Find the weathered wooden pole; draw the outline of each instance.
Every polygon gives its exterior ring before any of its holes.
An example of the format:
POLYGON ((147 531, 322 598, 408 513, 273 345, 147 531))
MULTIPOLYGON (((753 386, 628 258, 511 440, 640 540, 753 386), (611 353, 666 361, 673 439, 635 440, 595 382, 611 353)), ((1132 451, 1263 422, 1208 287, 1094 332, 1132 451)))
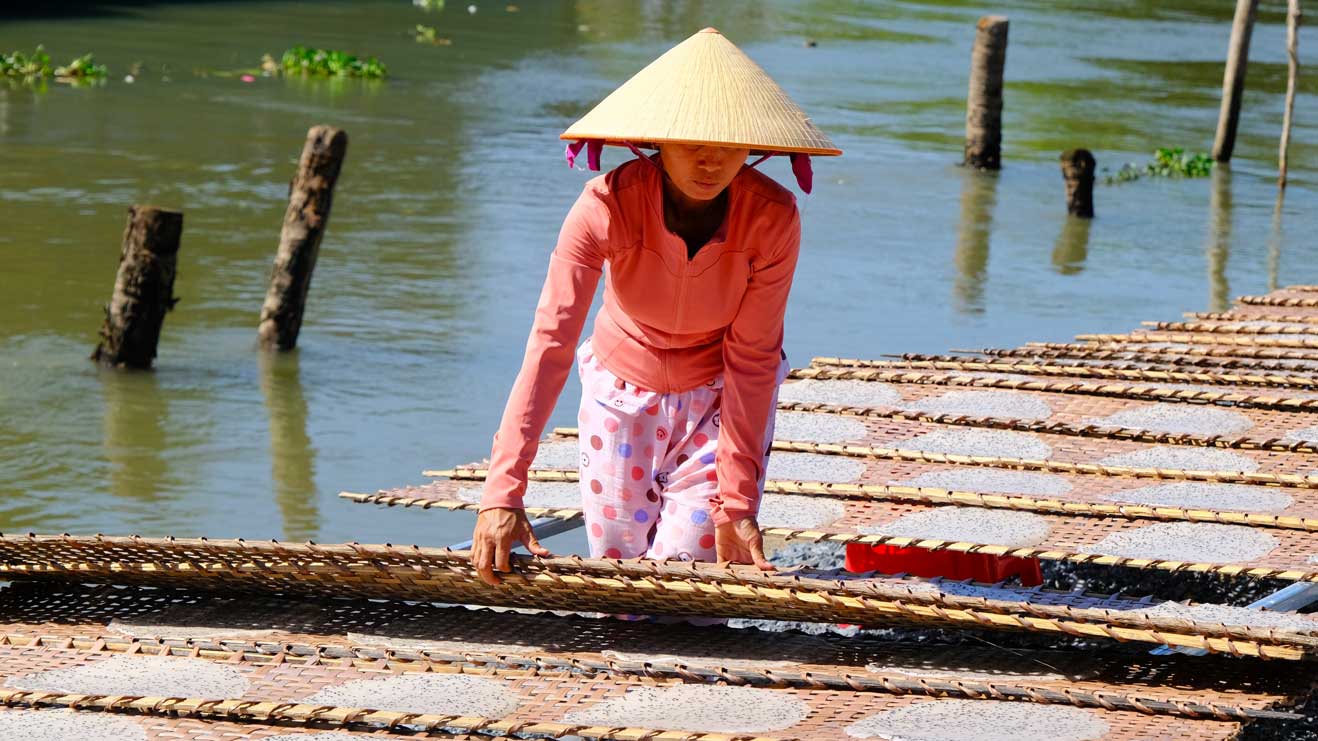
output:
POLYGON ((963 164, 982 169, 999 169, 1001 149, 1001 115, 1003 103, 1003 78, 1008 36, 1008 18, 1001 16, 987 16, 979 19, 972 55, 967 107, 966 136, 963 164))
POLYGON ((1079 148, 1065 151, 1060 156, 1062 172, 1066 187, 1067 213, 1080 217, 1091 219, 1094 215, 1093 200, 1096 160, 1088 149, 1079 148))
POLYGON ((156 356, 159 337, 165 314, 172 309, 177 300, 172 294, 184 214, 151 206, 135 205, 128 209, 128 221, 123 238, 115 285, 110 303, 105 308, 105 318, 100 333, 100 341, 90 358, 109 366, 148 369, 156 356))
POLYGON ((262 348, 288 350, 295 347, 302 322, 307 295, 322 239, 329 219, 334 187, 346 152, 347 136, 342 130, 322 125, 310 129, 300 160, 298 172, 290 187, 289 203, 283 223, 280 241, 267 294, 262 307, 258 332, 262 348))
POLYGON ((1284 111, 1283 130, 1279 148, 1279 187, 1284 189, 1287 182, 1288 160, 1288 151, 1293 120, 1293 113, 1298 74, 1298 56, 1297 52, 1298 36, 1298 29, 1301 19, 1300 0, 1288 0, 1287 33, 1288 80, 1284 111))
POLYGON ((1229 162, 1233 153, 1246 74, 1250 41, 1257 10, 1258 0, 1238 0, 1232 28, 1229 52, 1224 74, 1223 93, 1213 153, 1214 159, 1219 162, 1229 162))

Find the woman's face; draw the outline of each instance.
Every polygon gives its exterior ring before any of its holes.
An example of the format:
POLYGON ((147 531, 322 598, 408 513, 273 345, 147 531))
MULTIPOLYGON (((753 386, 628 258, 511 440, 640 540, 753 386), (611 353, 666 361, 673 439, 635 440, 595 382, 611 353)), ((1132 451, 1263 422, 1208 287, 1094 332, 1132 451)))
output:
POLYGON ((664 144, 659 147, 661 161, 670 181, 686 198, 698 202, 711 200, 717 197, 733 180, 746 160, 750 149, 688 144, 664 144))

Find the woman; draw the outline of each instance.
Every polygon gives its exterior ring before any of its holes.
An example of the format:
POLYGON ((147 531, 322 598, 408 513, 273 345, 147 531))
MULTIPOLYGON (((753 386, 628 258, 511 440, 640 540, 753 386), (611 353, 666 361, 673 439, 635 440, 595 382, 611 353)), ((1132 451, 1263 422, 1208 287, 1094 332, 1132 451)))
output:
POLYGON ((540 437, 574 360, 583 385, 580 415, 581 485, 590 552, 595 557, 741 561, 768 570, 756 517, 762 491, 777 390, 788 368, 782 350, 783 316, 799 250, 800 220, 792 194, 753 167, 772 153, 790 154, 801 189, 810 192, 809 154, 841 154, 762 70, 715 30, 705 28, 649 65, 566 131, 569 165, 584 146, 595 170, 604 144, 629 147, 638 157, 589 182, 566 219, 552 255, 523 362, 495 438, 473 540, 472 561, 484 581, 497 585, 496 571, 508 571, 510 549, 519 542, 536 555, 549 555, 533 535, 522 505, 527 476, 540 437), (600 275, 607 275, 604 300, 591 336, 574 354, 600 275), (644 156, 637 147, 658 148, 658 156, 644 156), (763 155, 747 167, 750 153, 763 155))

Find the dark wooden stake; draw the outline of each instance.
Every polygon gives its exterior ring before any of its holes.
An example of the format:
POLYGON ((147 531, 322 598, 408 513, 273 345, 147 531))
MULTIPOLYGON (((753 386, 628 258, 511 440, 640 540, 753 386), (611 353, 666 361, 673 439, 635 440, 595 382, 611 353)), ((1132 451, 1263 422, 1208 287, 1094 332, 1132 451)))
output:
POLYGON ((1067 208, 1068 213, 1085 218, 1094 217, 1093 198, 1093 190, 1096 163, 1091 151, 1080 148, 1065 151, 1060 155, 1062 173, 1065 180, 1067 208))
POLYGON ((1008 18, 1001 16, 986 16, 979 20, 973 49, 967 106, 966 135, 963 164, 982 169, 999 169, 1001 148, 1001 115, 1003 103, 1003 78, 1008 36, 1008 18))
POLYGON ((1238 0, 1234 17, 1228 57, 1224 73, 1223 94, 1213 152, 1214 159, 1219 162, 1229 162, 1233 153, 1245 81, 1250 41, 1257 10, 1258 0, 1238 0))
POLYGON ((290 196, 268 291, 262 307, 258 332, 262 348, 288 350, 295 347, 302 322, 307 295, 322 239, 329 219, 334 187, 346 152, 347 136, 344 131, 327 126, 317 126, 310 129, 300 160, 298 172, 290 187, 290 196))
POLYGON ((109 366, 149 369, 157 353, 157 346, 165 315, 179 300, 172 295, 184 214, 148 206, 134 205, 128 209, 128 223, 124 233, 116 280, 111 300, 105 308, 105 319, 100 332, 101 339, 90 359, 109 366))

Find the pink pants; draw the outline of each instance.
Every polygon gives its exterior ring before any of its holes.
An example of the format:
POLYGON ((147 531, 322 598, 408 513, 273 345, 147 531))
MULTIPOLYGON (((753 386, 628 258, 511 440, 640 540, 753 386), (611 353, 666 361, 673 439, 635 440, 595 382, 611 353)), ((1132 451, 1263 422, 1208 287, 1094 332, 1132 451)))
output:
MULTIPOLYGON (((715 457, 719 429, 722 376, 686 392, 666 394, 644 390, 615 377, 594 358, 589 339, 577 352, 577 364, 583 387, 580 409, 580 481, 590 550, 592 557, 673 559, 703 561, 715 561, 715 538, 709 503, 718 491, 715 457)), ((766 467, 773 434, 773 418, 771 414, 764 438, 766 467)), ((789 367, 784 359, 778 381, 784 378, 789 367)), ((762 492, 764 476, 758 482, 762 492)))

